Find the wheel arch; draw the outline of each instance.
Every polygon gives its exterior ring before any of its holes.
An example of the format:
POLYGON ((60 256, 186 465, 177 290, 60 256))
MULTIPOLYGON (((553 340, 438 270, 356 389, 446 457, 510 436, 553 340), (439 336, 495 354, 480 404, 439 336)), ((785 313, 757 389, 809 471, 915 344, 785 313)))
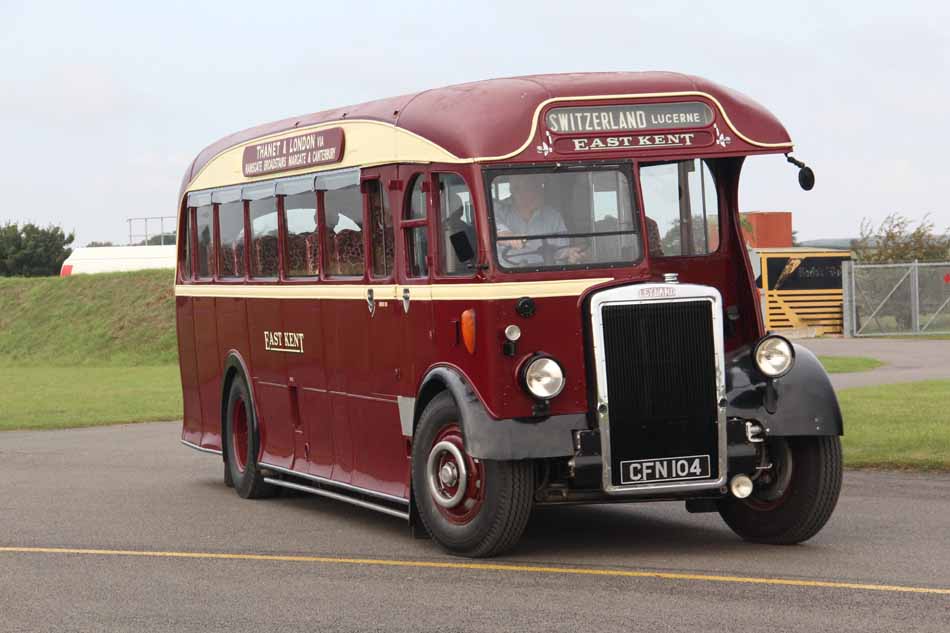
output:
POLYGON ((228 439, 225 432, 225 421, 227 414, 228 399, 233 382, 236 377, 241 376, 247 386, 253 412, 251 419, 253 424, 258 431, 259 422, 258 411, 253 386, 247 366, 243 358, 237 350, 231 350, 226 354, 222 372, 219 425, 222 439, 222 458, 226 463, 228 451, 227 443, 228 439))

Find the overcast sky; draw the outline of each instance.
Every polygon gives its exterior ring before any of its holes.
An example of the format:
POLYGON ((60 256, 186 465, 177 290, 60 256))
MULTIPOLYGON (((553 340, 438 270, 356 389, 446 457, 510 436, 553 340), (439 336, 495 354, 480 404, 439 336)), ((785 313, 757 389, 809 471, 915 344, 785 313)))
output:
POLYGON ((950 225, 950 207, 939 191, 946 192, 944 154, 950 135, 950 10, 946 2, 639 2, 634 0, 583 2, 318 2, 31 2, 0 0, 0 192, 0 221, 54 223, 76 231, 78 246, 93 240, 127 241, 127 217, 174 215, 179 182, 189 162, 200 149, 228 133, 279 118, 458 82, 526 74, 575 71, 670 70, 700 75, 744 92, 775 112, 795 140, 797 156, 815 167, 818 184, 807 194, 798 188, 795 169, 778 156, 748 160, 739 197, 742 210, 792 210, 799 239, 854 236, 863 217, 877 222, 893 210, 917 219, 929 212, 941 229, 950 225))

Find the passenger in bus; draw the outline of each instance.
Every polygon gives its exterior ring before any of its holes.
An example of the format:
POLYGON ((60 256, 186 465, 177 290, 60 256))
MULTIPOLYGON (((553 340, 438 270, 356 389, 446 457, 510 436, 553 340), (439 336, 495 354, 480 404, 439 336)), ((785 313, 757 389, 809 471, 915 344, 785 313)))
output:
POLYGON ((550 237, 542 239, 526 239, 521 236, 566 235, 568 231, 562 216, 558 210, 544 203, 544 176, 539 174, 515 175, 510 180, 511 197, 495 203, 495 216, 500 257, 508 264, 515 266, 536 265, 575 264, 583 259, 582 249, 571 247, 569 238, 550 237), (520 239, 503 239, 514 236, 520 239))

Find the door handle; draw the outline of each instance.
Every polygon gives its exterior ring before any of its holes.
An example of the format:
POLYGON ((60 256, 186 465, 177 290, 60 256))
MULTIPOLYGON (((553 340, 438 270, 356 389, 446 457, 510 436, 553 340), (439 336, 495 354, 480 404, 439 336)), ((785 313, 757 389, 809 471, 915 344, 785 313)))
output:
POLYGON ((371 315, 374 315, 375 311, 375 307, 374 292, 372 288, 368 288, 367 291, 367 299, 368 309, 371 315))
POLYGON ((408 313, 409 309, 410 299, 410 292, 409 288, 404 288, 402 295, 402 301, 404 312, 408 313))

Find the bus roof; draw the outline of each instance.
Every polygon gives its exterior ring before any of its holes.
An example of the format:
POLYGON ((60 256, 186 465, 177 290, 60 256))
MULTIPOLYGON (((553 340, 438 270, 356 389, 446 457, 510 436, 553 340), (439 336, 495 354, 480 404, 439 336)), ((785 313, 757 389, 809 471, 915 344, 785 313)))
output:
MULTIPOLYGON (((537 140, 538 112, 550 103, 559 101, 654 100, 704 100, 720 111, 716 119, 729 127, 721 132, 734 135, 733 153, 791 151, 791 140, 783 125, 768 110, 746 96, 699 77, 669 72, 617 72, 538 75, 488 80, 450 86, 289 118, 247 129, 225 137, 202 150, 185 173, 181 192, 257 179, 241 173, 240 161, 199 180, 207 166, 230 152, 233 164, 237 149, 266 138, 289 138, 289 134, 339 124, 347 133, 347 155, 351 154, 353 126, 362 125, 356 134, 379 142, 382 129, 395 140, 383 144, 404 149, 384 162, 465 162, 503 160, 515 157, 537 140)), ((373 156, 358 151, 345 162, 349 165, 373 163, 373 156)), ((297 172, 317 171, 311 167, 297 172)))

